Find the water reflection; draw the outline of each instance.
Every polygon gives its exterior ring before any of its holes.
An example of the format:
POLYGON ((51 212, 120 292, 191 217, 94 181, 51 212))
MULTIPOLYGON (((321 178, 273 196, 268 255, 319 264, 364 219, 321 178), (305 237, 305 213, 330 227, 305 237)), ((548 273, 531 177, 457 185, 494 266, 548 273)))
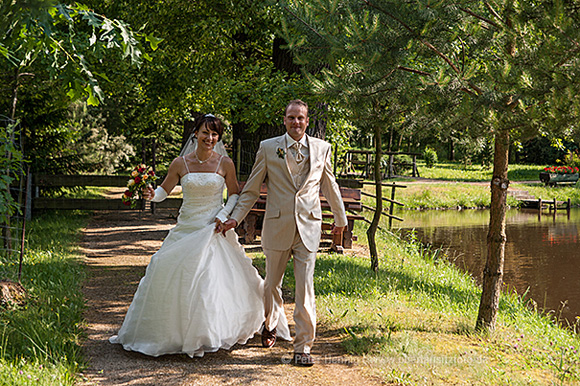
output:
MULTIPOLYGON (((504 275, 504 283, 514 288, 521 294, 529 287, 529 293, 539 307, 548 310, 561 310, 563 302, 568 301, 562 312, 562 316, 572 322, 580 315, 580 209, 572 209, 569 218, 563 210, 554 216, 546 211, 540 217, 537 210, 512 210, 508 211, 506 218, 506 230, 507 238, 504 275)), ((460 267, 470 272, 480 284, 487 253, 486 241, 489 219, 489 211, 479 210, 405 212, 397 214, 406 220, 396 225, 407 231, 415 229, 418 238, 424 242, 447 248, 451 259, 460 267)))

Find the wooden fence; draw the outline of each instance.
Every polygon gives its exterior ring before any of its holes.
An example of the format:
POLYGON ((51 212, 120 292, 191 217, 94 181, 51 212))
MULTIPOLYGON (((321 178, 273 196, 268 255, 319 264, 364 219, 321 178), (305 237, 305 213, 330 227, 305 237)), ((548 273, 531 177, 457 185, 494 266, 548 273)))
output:
MULTIPOLYGON (((345 177, 371 178, 374 165, 374 156, 375 152, 371 150, 349 150, 344 156, 342 160, 339 175, 345 177), (365 158, 362 161, 359 157, 365 158)), ((406 152, 384 152, 383 155, 388 156, 388 163, 383 174, 383 178, 392 178, 398 174, 396 170, 405 167, 410 167, 412 177, 420 177, 417 165, 417 157, 421 154, 406 152), (395 155, 407 155, 412 157, 412 162, 408 163, 395 162, 395 155)), ((335 175, 336 173, 337 164, 335 167, 335 175)))
MULTIPOLYGON (((389 212, 382 211, 381 214, 385 216, 389 219, 389 228, 391 228, 393 219, 399 221, 404 221, 404 219, 393 214, 394 212, 395 205, 404 206, 404 203, 395 200, 396 194, 396 188, 406 188, 406 186, 394 183, 381 183, 382 186, 391 188, 391 198, 382 197, 382 200, 389 204, 389 212)), ((376 201, 376 196, 362 191, 361 194, 370 197, 374 198, 376 201)), ((365 205, 362 205, 364 209, 375 212, 375 208, 370 207, 365 205)), ((367 185, 375 185, 375 182, 362 182, 362 184, 367 185)), ((371 222, 368 220, 364 220, 368 223, 371 222)))
MULTIPOLYGON (((123 204, 121 198, 121 192, 118 198, 63 198, 41 197, 42 190, 46 188, 69 187, 76 187, 80 186, 89 187, 127 187, 128 177, 124 176, 94 175, 36 175, 32 177, 33 183, 33 194, 31 200, 32 211, 48 209, 75 210, 132 210, 132 208, 123 204)), ((153 204, 151 208, 179 208, 182 202, 182 198, 174 198, 168 197, 165 201, 153 204)), ((145 209, 145 204, 144 199, 139 201, 136 209, 145 209)))

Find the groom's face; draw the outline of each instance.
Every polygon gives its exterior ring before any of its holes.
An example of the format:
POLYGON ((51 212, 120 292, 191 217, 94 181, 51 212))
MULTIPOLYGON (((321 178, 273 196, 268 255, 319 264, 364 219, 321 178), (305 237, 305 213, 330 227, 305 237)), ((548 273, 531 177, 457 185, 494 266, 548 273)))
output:
POLYGON ((297 141, 301 139, 304 135, 307 127, 309 123, 309 119, 307 115, 307 108, 301 105, 293 104, 287 107, 286 113, 284 117, 284 124, 288 133, 293 139, 297 141))

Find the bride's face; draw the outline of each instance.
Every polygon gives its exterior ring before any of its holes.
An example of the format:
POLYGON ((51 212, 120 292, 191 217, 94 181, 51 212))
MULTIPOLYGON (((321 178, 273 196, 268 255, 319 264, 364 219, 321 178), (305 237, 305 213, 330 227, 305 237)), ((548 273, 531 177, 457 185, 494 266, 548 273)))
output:
POLYGON ((213 150, 214 146, 215 146, 219 139, 219 134, 215 131, 208 129, 204 123, 199 130, 197 134, 198 148, 208 150, 213 150))

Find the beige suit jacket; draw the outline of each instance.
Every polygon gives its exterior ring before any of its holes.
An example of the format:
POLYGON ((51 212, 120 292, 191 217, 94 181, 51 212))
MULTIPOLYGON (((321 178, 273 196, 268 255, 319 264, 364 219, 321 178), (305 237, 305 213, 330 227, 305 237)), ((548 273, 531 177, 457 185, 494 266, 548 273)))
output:
POLYGON ((334 216, 336 226, 347 226, 347 220, 343 201, 332 171, 331 158, 331 145, 324 141, 313 137, 307 137, 309 151, 310 167, 304 182, 299 188, 295 186, 286 161, 286 143, 284 135, 261 142, 251 174, 244 187, 231 217, 240 224, 251 209, 259 197, 262 183, 266 183, 268 192, 266 208, 262 232, 262 245, 265 249, 278 250, 289 250, 294 239, 297 230, 305 246, 310 252, 316 252, 320 243, 322 215, 319 193, 320 189, 329 203, 334 216))

